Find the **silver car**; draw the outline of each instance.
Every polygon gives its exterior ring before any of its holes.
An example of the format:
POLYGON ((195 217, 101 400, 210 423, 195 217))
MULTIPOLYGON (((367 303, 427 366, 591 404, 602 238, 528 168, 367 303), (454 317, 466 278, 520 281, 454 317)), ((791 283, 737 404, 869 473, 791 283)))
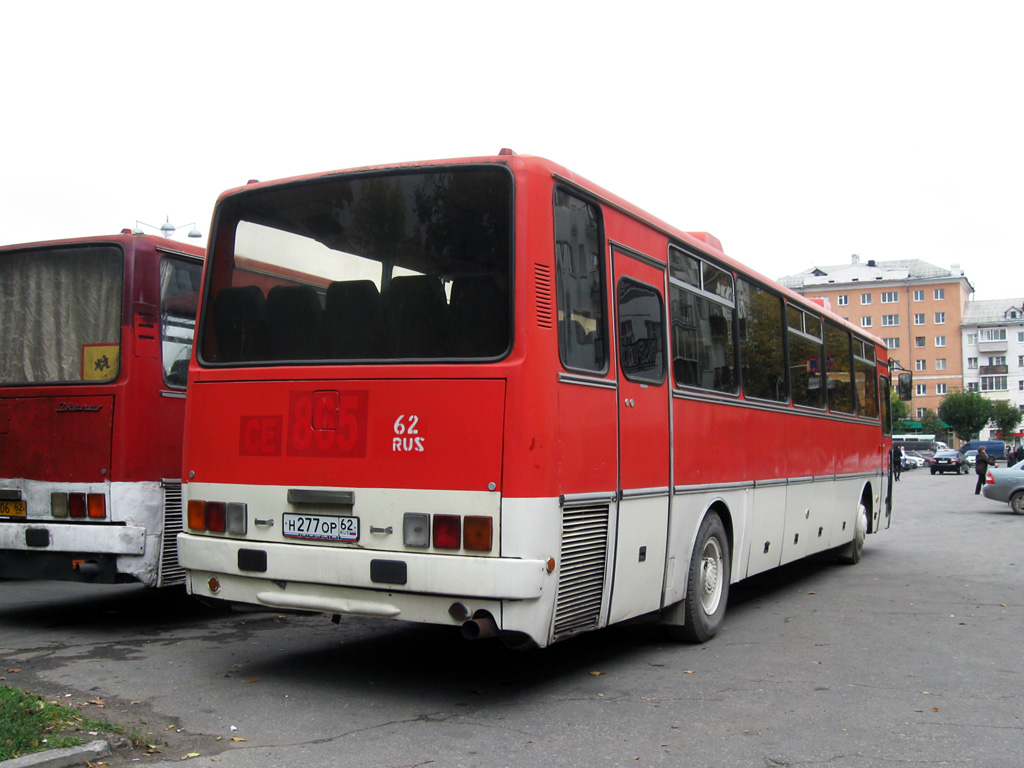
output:
POLYGON ((1013 466, 1002 469, 995 468, 988 471, 985 485, 982 490, 984 497, 997 501, 1007 502, 1015 513, 1024 515, 1024 461, 1013 466))

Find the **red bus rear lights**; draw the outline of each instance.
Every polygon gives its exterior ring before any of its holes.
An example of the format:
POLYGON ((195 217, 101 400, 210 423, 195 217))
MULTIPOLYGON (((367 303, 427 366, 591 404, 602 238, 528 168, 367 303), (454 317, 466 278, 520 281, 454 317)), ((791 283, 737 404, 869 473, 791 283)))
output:
POLYGON ((68 506, 68 516, 72 518, 83 519, 87 516, 86 494, 82 493, 70 493, 67 500, 68 506))
POLYGON ((492 551, 492 518, 485 516, 467 516, 464 520, 463 530, 464 548, 467 550, 485 552, 492 551))
POLYGON ((87 495, 87 513, 89 518, 94 519, 103 519, 106 517, 105 496, 100 493, 91 493, 87 495))
POLYGON ((244 503, 194 500, 188 501, 187 512, 187 525, 190 530, 243 535, 247 532, 247 507, 244 503))
POLYGON ((433 515, 433 544, 436 549, 459 549, 461 542, 461 518, 456 515, 433 515))

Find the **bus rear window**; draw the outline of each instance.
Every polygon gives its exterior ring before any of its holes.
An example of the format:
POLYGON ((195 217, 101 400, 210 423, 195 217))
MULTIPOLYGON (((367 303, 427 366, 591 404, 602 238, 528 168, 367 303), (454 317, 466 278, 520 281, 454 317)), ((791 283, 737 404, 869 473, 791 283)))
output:
POLYGON ((102 382, 114 380, 119 373, 122 293, 122 249, 112 245, 61 247, 10 252, 0 255, 0 384, 102 382))
POLYGON ((322 361, 350 362, 491 359, 504 355, 511 345, 512 178, 506 168, 475 166, 355 175, 288 183, 239 193, 221 202, 210 256, 212 272, 204 302, 200 359, 203 363, 282 364, 322 361))

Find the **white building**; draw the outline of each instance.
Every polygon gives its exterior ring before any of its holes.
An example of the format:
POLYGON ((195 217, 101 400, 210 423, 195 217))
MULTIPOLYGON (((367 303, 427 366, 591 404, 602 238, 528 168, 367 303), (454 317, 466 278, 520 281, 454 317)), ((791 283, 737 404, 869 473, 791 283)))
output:
MULTIPOLYGON (((979 391, 990 400, 1009 400, 1024 412, 1024 297, 994 300, 970 301, 965 305, 961 328, 962 337, 964 384, 965 389, 979 391)), ((991 427, 982 430, 980 439, 996 439, 991 427)))

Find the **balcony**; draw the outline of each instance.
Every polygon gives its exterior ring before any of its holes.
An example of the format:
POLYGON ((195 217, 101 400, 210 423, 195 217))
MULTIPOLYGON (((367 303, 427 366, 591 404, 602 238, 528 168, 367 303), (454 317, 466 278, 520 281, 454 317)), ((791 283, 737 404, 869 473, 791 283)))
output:
POLYGON ((978 370, 980 375, 1004 375, 1008 374, 1008 365, 991 365, 989 366, 980 366, 978 370))
POLYGON ((978 349, 979 353, 989 353, 1006 352, 1008 348, 1008 343, 1006 339, 996 340, 978 340, 978 349))

